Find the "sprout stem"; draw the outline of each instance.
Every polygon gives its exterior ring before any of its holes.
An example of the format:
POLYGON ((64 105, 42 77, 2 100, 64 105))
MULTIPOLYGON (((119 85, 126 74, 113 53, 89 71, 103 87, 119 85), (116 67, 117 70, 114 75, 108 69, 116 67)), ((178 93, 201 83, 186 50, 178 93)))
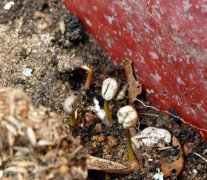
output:
POLYGON ((92 81, 93 75, 93 71, 90 67, 83 65, 82 64, 81 68, 87 71, 88 74, 87 77, 85 84, 85 88, 88 89, 89 89, 90 86, 92 81))
POLYGON ((73 113, 70 117, 70 124, 72 127, 76 127, 78 124, 78 123, 75 117, 75 113, 73 113))
POLYGON ((130 164, 131 163, 135 161, 136 160, 132 146, 131 138, 130 131, 129 129, 126 129, 126 142, 128 151, 129 159, 130 164))
POLYGON ((106 114, 106 119, 111 122, 112 121, 112 117, 111 112, 109 106, 109 102, 105 100, 104 103, 104 110, 106 114))

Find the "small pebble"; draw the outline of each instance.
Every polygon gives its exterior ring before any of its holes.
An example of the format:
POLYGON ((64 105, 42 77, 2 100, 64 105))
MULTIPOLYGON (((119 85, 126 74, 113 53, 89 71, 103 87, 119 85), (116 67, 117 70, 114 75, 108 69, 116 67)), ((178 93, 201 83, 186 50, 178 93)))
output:
POLYGON ((7 3, 6 3, 4 7, 5 10, 9 10, 16 4, 12 1, 11 1, 7 3))
POLYGON ((69 167, 65 165, 63 165, 59 168, 59 172, 62 174, 65 174, 69 172, 69 167))
POLYGON ((105 141, 105 136, 103 135, 94 135, 92 138, 92 140, 97 142, 101 142, 105 141))
POLYGON ((117 146, 118 142, 117 143, 117 139, 112 136, 108 136, 108 144, 110 147, 114 147, 117 146))
POLYGON ((193 171, 193 174, 197 175, 196 174, 198 173, 196 169, 193 169, 192 173, 193 171))
POLYGON ((102 132, 103 130, 102 124, 100 123, 96 123, 95 127, 95 131, 98 132, 102 132))
POLYGON ((92 124, 94 122, 95 118, 94 114, 93 114, 89 112, 88 111, 85 115, 85 119, 86 123, 92 124))
POLYGON ((44 23, 38 24, 37 28, 42 31, 46 30, 48 27, 48 25, 45 21, 44 23))
POLYGON ((165 175, 161 172, 159 172, 153 175, 155 176, 151 177, 156 180, 164 180, 163 176, 165 175))
POLYGON ((92 147, 95 148, 97 147, 97 143, 93 142, 95 143, 92 143, 92 147))
POLYGON ((22 74, 27 77, 31 76, 33 71, 33 69, 29 68, 24 68, 22 74))

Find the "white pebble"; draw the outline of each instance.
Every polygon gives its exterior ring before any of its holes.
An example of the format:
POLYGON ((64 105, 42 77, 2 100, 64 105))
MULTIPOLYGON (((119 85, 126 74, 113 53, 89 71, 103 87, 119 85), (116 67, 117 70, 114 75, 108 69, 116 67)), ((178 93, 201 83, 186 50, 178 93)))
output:
POLYGON ((153 177, 153 179, 158 180, 164 180, 163 176, 164 176, 162 172, 158 172, 160 173, 156 173, 153 177))
POLYGON ((32 75, 33 69, 29 68, 24 68, 22 74, 27 77, 30 77, 32 75))
POLYGON ((195 174, 195 175, 199 172, 195 169, 192 170, 193 174, 195 174))
POLYGON ((4 5, 4 9, 6 10, 10 10, 13 5, 14 7, 15 3, 12 1, 9 2, 4 5))

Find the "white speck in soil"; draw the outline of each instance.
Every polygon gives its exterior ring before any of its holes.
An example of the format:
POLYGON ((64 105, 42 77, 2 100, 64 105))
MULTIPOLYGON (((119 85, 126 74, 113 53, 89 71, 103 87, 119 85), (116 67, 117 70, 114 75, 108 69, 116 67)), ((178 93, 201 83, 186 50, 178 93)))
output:
POLYGON ((32 75, 33 69, 29 68, 27 68, 27 67, 23 69, 22 74, 27 77, 33 76, 32 75))

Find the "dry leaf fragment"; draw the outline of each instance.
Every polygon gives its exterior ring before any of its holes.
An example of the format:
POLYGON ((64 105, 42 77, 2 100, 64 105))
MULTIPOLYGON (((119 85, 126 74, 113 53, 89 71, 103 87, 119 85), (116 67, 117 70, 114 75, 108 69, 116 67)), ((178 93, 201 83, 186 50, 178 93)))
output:
POLYGON ((127 174, 135 171, 136 166, 134 164, 128 167, 122 164, 112 161, 95 157, 90 155, 88 155, 87 162, 87 168, 90 170, 96 170, 105 172, 110 173, 127 174))
POLYGON ((166 161, 167 160, 163 158, 160 160, 161 166, 161 170, 167 178, 169 176, 174 176, 174 175, 178 176, 181 172, 183 168, 184 163, 183 152, 181 145, 177 138, 174 135, 172 138, 172 144, 175 148, 177 145, 179 152, 179 157, 178 159, 174 159, 174 161, 170 163, 166 161))
POLYGON ((169 131, 165 129, 152 127, 146 127, 141 133, 137 134, 136 135, 132 137, 132 141, 135 146, 137 149, 139 148, 141 144, 143 144, 148 147, 164 147, 165 145, 170 143, 172 137, 169 131))
POLYGON ((125 71, 126 77, 129 85, 128 90, 129 95, 129 99, 133 100, 131 101, 134 102, 136 100, 137 96, 141 94, 142 90, 142 86, 135 78, 133 73, 132 62, 130 60, 126 59, 124 59, 121 63, 121 64, 123 67, 125 71))

